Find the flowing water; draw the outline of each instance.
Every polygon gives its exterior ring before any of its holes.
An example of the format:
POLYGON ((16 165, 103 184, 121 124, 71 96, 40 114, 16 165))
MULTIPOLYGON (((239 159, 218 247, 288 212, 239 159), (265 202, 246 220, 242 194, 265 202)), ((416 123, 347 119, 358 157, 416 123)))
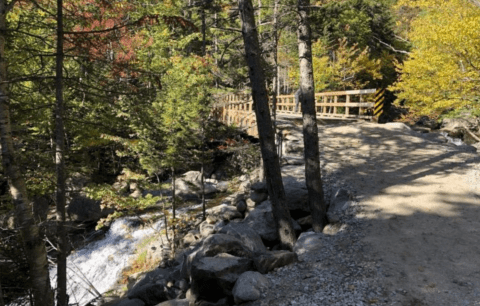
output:
MULTIPOLYGON (((92 243, 70 255, 67 259, 67 292, 70 298, 68 304, 83 306, 100 295, 108 291, 118 280, 121 272, 128 264, 134 255, 135 250, 138 243, 148 236, 160 231, 164 226, 163 218, 150 226, 142 226, 138 217, 125 217, 117 219, 113 222, 104 239, 92 243)), ((56 267, 51 267, 50 274, 53 287, 56 287, 56 267)), ((176 209, 179 215, 187 211, 195 209, 202 205, 195 205, 181 209, 176 209)), ((142 215, 142 219, 149 218, 142 215)))
MULTIPOLYGON (((126 217, 114 221, 111 226, 104 239, 92 243, 70 255, 67 259, 67 285, 70 304, 84 305, 99 295, 104 293, 112 287, 117 281, 121 271, 128 265, 129 261, 134 254, 136 245, 144 238, 162 229, 163 225, 163 221, 159 221, 148 227, 142 227, 138 218, 134 217, 126 217)), ((52 284, 55 288, 56 274, 56 266, 50 269, 52 284)))

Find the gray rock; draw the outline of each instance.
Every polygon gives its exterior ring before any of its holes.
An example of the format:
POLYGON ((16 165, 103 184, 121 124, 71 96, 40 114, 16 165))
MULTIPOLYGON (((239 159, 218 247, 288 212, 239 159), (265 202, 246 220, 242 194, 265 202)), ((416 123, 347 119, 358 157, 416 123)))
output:
POLYGON ((312 216, 310 215, 307 216, 299 219, 298 218, 297 223, 301 226, 307 228, 312 226, 312 216))
POLYGON ((337 223, 335 224, 328 224, 324 227, 323 232, 324 234, 329 235, 334 235, 338 233, 342 228, 342 225, 337 223))
POLYGON ((102 218, 107 216, 115 210, 107 208, 102 209, 100 205, 100 201, 90 199, 82 195, 80 195, 73 198, 67 208, 67 213, 72 221, 83 222, 93 221, 97 221, 102 218))
POLYGON ((248 208, 252 208, 256 206, 256 203, 252 200, 249 198, 246 200, 246 203, 248 208))
POLYGON ((256 203, 260 203, 268 199, 268 194, 266 193, 262 193, 255 191, 253 192, 251 192, 249 198, 256 203))
POLYGON ((343 206, 343 203, 349 201, 351 197, 349 192, 343 188, 339 188, 332 196, 330 202, 329 209, 330 211, 337 210, 339 206, 343 206))
POLYGON ((331 199, 330 205, 328 206, 327 213, 327 218, 330 223, 336 223, 340 221, 340 217, 345 211, 352 203, 350 200, 352 197, 350 193, 347 190, 340 188, 333 195, 331 199))
POLYGON ((189 306, 189 300, 187 299, 175 299, 173 300, 169 300, 156 305, 157 306, 189 306))
POLYGON ((200 223, 199 230, 202 237, 207 237, 215 233, 215 228, 214 224, 211 224, 206 221, 202 221, 204 222, 200 223))
POLYGON ((199 171, 188 171, 182 175, 182 178, 186 181, 193 183, 198 182, 201 180, 201 172, 199 171))
POLYGON ((227 192, 229 187, 229 183, 225 181, 218 181, 215 186, 216 186, 217 191, 220 192, 227 192))
POLYGON ((242 213, 242 214, 246 211, 247 207, 247 205, 245 201, 243 200, 238 202, 237 201, 236 207, 238 212, 242 213))
POLYGON ((448 133, 450 137, 459 137, 463 135, 464 128, 466 127, 471 130, 475 129, 479 125, 474 117, 467 117, 465 118, 447 118, 443 119, 441 126, 441 130, 446 132, 448 133))
POLYGON ((286 197, 287 203, 289 210, 301 210, 307 212, 311 211, 308 204, 308 193, 304 179, 300 179, 294 176, 287 176, 289 175, 283 177, 283 182, 285 190, 286 197))
POLYGON ((241 240, 233 236, 225 234, 213 234, 205 239, 202 246, 200 250, 200 256, 214 256, 221 253, 226 253, 237 256, 242 257, 252 257, 252 252, 248 246, 244 245, 241 240))
POLYGON ((267 289, 271 285, 268 279, 260 273, 252 271, 247 271, 240 275, 240 276, 236 282, 232 292, 234 299, 236 305, 240 304, 245 302, 258 300, 261 296, 261 292, 267 289))
POLYGON ((167 283, 174 269, 170 268, 162 269, 163 268, 158 268, 154 270, 147 273, 143 272, 139 273, 137 277, 132 277, 134 283, 132 287, 134 287, 128 292, 134 294, 134 292, 139 289, 139 288, 152 283, 163 284, 167 283))
POLYGON ((283 154, 295 153, 299 154, 303 154, 304 150, 303 146, 303 142, 299 141, 289 141, 285 143, 283 149, 283 154))
POLYGON ((227 298, 223 298, 215 302, 203 301, 199 301, 194 305, 197 306, 230 306, 230 305, 227 298))
POLYGON ((247 248, 253 255, 265 253, 267 251, 258 233, 251 229, 248 225, 242 222, 237 223, 230 223, 222 228, 218 233, 226 234, 234 237, 240 239, 243 244, 243 246, 247 248))
POLYGON ((232 220, 238 218, 242 218, 242 213, 238 212, 235 206, 225 205, 227 204, 222 204, 215 207, 211 208, 207 210, 208 218, 214 222, 215 224, 217 221, 228 220, 232 220))
POLYGON ((301 165, 305 164, 305 160, 303 157, 291 156, 284 156, 283 161, 284 159, 284 164, 291 165, 301 165))
POLYGON ((234 285, 239 276, 252 268, 252 261, 249 259, 238 257, 227 254, 219 254, 214 257, 205 257, 193 263, 192 270, 192 291, 200 299, 215 302, 224 297, 230 295, 234 285))
POLYGON ((239 186, 239 191, 243 192, 247 192, 249 191, 251 186, 251 182, 248 180, 244 182, 242 182, 239 186))
POLYGON ((259 272, 264 274, 269 272, 277 268, 285 266, 293 263, 297 261, 297 257, 296 253, 288 251, 279 250, 275 251, 268 252, 264 254, 259 255, 254 258, 254 263, 255 267, 259 272))
POLYGON ((199 242, 201 235, 199 231, 195 230, 196 231, 189 231, 182 239, 184 245, 188 246, 199 242))
POLYGON ((198 298, 198 294, 193 291, 192 288, 189 288, 186 293, 186 298, 189 302, 189 305, 194 305, 194 304, 198 298))
POLYGON ((278 239, 277 227, 273 217, 272 209, 270 201, 266 201, 259 205, 252 211, 249 214, 244 220, 243 223, 248 225, 251 229, 258 233, 262 239, 269 241, 274 241, 278 239))
POLYGON ((138 299, 125 299, 113 304, 112 306, 145 306, 145 304, 142 300, 138 299))
POLYGON ((322 245, 322 240, 324 237, 322 233, 308 232, 303 232, 299 237, 294 247, 294 251, 300 260, 302 260, 302 255, 303 255, 308 252, 316 251, 320 252, 323 244, 322 245))
POLYGON ((267 186, 265 182, 258 182, 251 185, 251 190, 252 190, 259 193, 268 193, 267 186))
POLYGON ((182 280, 176 281, 175 285, 181 290, 185 292, 186 292, 188 288, 188 284, 184 279, 180 279, 182 280))
POLYGON ((326 214, 328 222, 334 224, 340 222, 340 215, 338 213, 328 212, 326 213, 328 214, 326 214))
POLYGON ((139 299, 143 301, 147 306, 151 305, 155 305, 164 301, 168 300, 167 292, 164 285, 160 283, 161 284, 153 283, 149 283, 142 286, 136 286, 131 290, 129 291, 127 295, 129 299, 139 299))

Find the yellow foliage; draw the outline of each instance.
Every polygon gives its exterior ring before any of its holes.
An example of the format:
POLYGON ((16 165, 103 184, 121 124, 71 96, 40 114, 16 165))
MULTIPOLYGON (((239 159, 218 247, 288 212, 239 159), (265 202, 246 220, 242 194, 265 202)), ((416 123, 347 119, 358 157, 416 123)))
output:
MULTIPOLYGON (((368 47, 362 50, 358 49, 357 45, 348 46, 347 39, 345 38, 339 40, 339 46, 332 54, 332 59, 327 55, 328 47, 320 40, 312 44, 312 56, 315 85, 315 91, 318 92, 333 90, 339 90, 358 89, 363 88, 368 85, 369 80, 378 80, 383 78, 380 72, 381 65, 380 60, 371 60, 369 57, 369 51, 368 47)), ((293 79, 296 86, 298 86, 299 72, 299 68, 290 70, 289 77, 293 79)))
POLYGON ((455 0, 447 1, 433 0, 409 1, 401 0, 399 5, 416 6, 424 11, 412 22, 409 38, 414 48, 407 61, 396 66, 401 74, 399 81, 390 88, 397 91, 399 100, 404 99, 408 105, 420 113, 425 114, 436 112, 449 108, 469 105, 474 106, 478 103, 480 84, 480 37, 478 33, 480 26, 480 9, 467 0, 455 0))

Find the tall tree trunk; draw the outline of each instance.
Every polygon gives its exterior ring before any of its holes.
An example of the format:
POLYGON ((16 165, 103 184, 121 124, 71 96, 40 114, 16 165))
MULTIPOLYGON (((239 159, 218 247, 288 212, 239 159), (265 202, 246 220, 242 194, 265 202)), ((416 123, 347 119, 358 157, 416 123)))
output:
POLYGON ((66 283, 66 249, 65 212, 66 199, 65 192, 65 187, 66 175, 64 158, 65 144, 64 115, 63 82, 63 64, 64 60, 63 45, 63 0, 57 0, 57 43, 56 66, 56 76, 55 80, 56 90, 55 129, 55 158, 57 182, 56 183, 56 208, 57 234, 58 240, 57 253, 57 306, 66 306, 68 302, 66 283))
POLYGON ((8 95, 7 76, 5 52, 6 16, 11 9, 15 1, 7 5, 6 0, 0 0, 0 127, 2 163, 8 180, 10 192, 16 212, 17 224, 20 228, 20 236, 24 249, 29 271, 30 286, 33 293, 35 306, 48 306, 53 305, 53 296, 50 284, 47 256, 45 245, 43 239, 40 234, 39 228, 35 223, 33 214, 32 203, 28 198, 25 183, 20 173, 19 167, 15 156, 14 147, 11 130, 11 126, 8 95))
POLYGON ((205 7, 202 6, 201 10, 202 28, 202 56, 205 57, 206 53, 206 20, 205 7))
MULTIPOLYGON (((278 80, 278 17, 278 0, 275 0, 274 4, 273 27, 273 34, 274 46, 273 50, 274 68, 273 88, 272 99, 272 106, 273 128, 276 134, 276 125, 277 97, 279 93, 278 80)), ((278 140, 277 145, 277 151, 280 158, 281 158, 282 143, 281 134, 277 135, 278 140)))
POLYGON ((275 149, 274 136, 268 103, 268 97, 265 85, 265 77, 261 59, 261 51, 259 43, 257 30, 255 25, 254 12, 251 0, 239 0, 239 10, 242 23, 242 31, 245 48, 246 58, 249 69, 249 74, 252 90, 252 95, 254 103, 262 156, 265 167, 266 175, 266 181, 268 190, 272 204, 273 213, 282 245, 287 248, 292 249, 296 241, 295 233, 289 211, 287 207, 286 198, 281 175, 279 159, 275 149))
POLYGON ((0 282, 0 306, 5 306, 5 303, 3 297, 3 293, 1 285, 1 280, 0 282))
POLYGON ((325 203, 321 177, 319 149, 318 130, 316 118, 315 95, 311 45, 311 36, 309 22, 309 12, 310 0, 298 0, 298 7, 299 23, 297 32, 298 38, 300 73, 300 87, 301 93, 300 98, 302 107, 305 163, 305 173, 309 204, 312 215, 312 224, 315 232, 321 232, 325 226, 326 220, 326 207, 325 203))

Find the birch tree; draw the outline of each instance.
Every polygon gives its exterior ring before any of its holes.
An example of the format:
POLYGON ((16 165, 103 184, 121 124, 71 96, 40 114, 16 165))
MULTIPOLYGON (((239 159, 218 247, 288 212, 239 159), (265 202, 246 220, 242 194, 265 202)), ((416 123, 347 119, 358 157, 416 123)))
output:
POLYGON ((15 154, 10 115, 8 92, 7 60, 5 57, 5 48, 7 27, 6 22, 7 15, 17 1, 12 1, 0 0, 0 127, 2 158, 2 162, 5 173, 8 177, 9 189, 15 209, 17 226, 19 227, 20 236, 24 249, 26 259, 29 267, 30 281, 30 286, 32 290, 34 305, 39 306, 46 306, 53 305, 53 294, 50 285, 46 249, 38 227, 35 222, 33 214, 33 203, 28 197, 25 183, 20 171, 15 154))

